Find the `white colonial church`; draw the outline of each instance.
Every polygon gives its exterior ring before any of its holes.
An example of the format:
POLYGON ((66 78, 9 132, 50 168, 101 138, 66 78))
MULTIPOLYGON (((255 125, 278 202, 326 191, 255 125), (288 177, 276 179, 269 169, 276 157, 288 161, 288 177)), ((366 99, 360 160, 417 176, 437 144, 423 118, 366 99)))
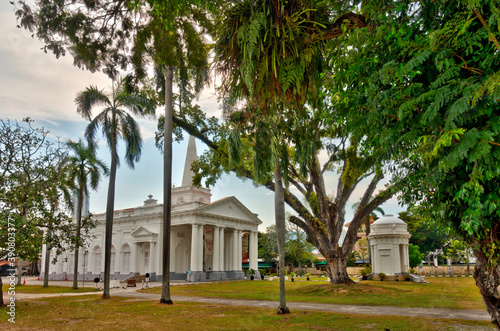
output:
MULTIPOLYGON (((192 185, 191 163, 197 159, 195 140, 191 135, 189 140, 182 186, 172 188, 172 227, 171 231, 170 262, 171 279, 197 281, 209 280, 241 279, 245 276, 242 270, 242 262, 249 262, 249 268, 257 270, 258 248, 257 239, 258 227, 261 223, 259 218, 234 197, 228 197, 212 202, 210 190, 205 188, 198 188, 192 185)), ((111 261, 111 279, 125 279, 135 275, 144 275, 149 272, 151 280, 160 280, 162 263, 163 205, 150 195, 142 206, 115 211, 114 216, 111 261)), ((90 234, 95 236, 81 252, 79 259, 79 280, 85 275, 86 281, 98 277, 103 278, 104 264, 105 213, 93 216, 98 220, 98 225, 90 234)), ((51 264, 49 279, 73 279, 73 269, 74 253, 67 251, 65 256, 59 256, 56 264, 51 264)))

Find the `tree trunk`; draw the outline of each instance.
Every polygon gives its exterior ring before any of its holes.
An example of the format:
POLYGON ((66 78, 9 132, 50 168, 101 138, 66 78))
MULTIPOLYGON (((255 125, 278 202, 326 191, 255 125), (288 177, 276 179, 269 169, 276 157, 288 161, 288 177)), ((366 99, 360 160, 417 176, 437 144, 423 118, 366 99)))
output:
POLYGON ((79 183, 80 187, 79 189, 78 200, 76 215, 77 228, 76 229, 76 240, 74 262, 73 287, 73 289, 78 289, 78 265, 79 249, 80 241, 81 223, 83 203, 83 187, 82 183, 79 183))
POLYGON ((329 256, 325 255, 326 260, 327 264, 327 272, 330 278, 330 285, 340 284, 353 285, 355 282, 351 280, 347 272, 347 262, 348 256, 344 257, 340 255, 336 256, 329 256))
MULTIPOLYGON (((114 212, 115 190, 117 159, 117 154, 116 131, 112 132, 111 151, 111 162, 109 183, 107 195, 107 201, 105 223, 105 244, 104 267, 104 285, 103 298, 110 298, 110 262, 111 256, 112 236, 113 220, 114 212)), ((116 130, 116 122, 113 120, 113 130, 116 130)))
POLYGON ((171 178, 172 174, 172 127, 173 105, 173 96, 172 92, 173 78, 173 68, 169 66, 166 66, 165 81, 165 114, 164 137, 164 182, 163 188, 164 192, 163 211, 163 242, 162 281, 162 293, 160 303, 169 304, 173 304, 170 295, 170 247, 171 225, 171 192, 172 182, 171 178))
POLYGON ((499 330, 500 328, 500 267, 490 267, 486 266, 485 259, 481 258, 481 253, 475 255, 478 257, 474 270, 474 277, 476 281, 476 284, 479 289, 486 308, 491 317, 491 321, 499 330))
POLYGON ((46 242, 45 263, 43 267, 44 269, 44 274, 43 287, 48 287, 49 276, 50 260, 50 250, 51 248, 49 244, 50 240, 52 236, 52 220, 49 220, 47 237, 46 242))
POLYGON ((277 237, 278 246, 279 266, 280 292, 280 304, 277 311, 278 314, 286 314, 291 312, 286 306, 285 289, 285 225, 284 191, 282 184, 281 171, 279 161, 277 159, 274 173, 275 177, 275 217, 277 237))
POLYGON ((1 277, 0 278, 0 307, 3 307, 4 306, 3 295, 3 283, 1 277))
POLYGON ((365 222, 365 229, 367 242, 368 250, 368 262, 372 267, 372 258, 371 254, 370 241, 368 238, 370 231, 371 224, 370 223, 371 219, 372 218, 368 217, 365 222))
POLYGON ((22 285, 22 271, 23 263, 23 259, 19 258, 18 261, 18 271, 17 269, 18 274, 17 281, 17 285, 22 285))

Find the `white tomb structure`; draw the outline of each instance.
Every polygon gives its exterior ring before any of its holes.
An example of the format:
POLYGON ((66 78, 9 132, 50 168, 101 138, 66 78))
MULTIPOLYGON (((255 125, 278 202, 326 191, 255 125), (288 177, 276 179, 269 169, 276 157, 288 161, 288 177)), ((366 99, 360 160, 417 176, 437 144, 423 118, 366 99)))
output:
POLYGON ((408 248, 410 235, 407 229, 407 224, 400 219, 391 215, 385 215, 374 222, 371 226, 371 231, 369 236, 373 267, 372 269, 374 274, 383 273, 387 275, 398 275, 409 271, 409 252, 408 248))
MULTIPOLYGON (((242 279, 246 276, 242 271, 242 259, 248 259, 249 267, 258 273, 258 227, 262 222, 235 197, 228 197, 212 202, 210 190, 206 188, 199 188, 192 185, 191 163, 197 159, 195 140, 191 135, 189 140, 182 186, 172 188, 172 221, 170 252, 170 279, 179 280, 201 281, 206 280, 242 279)), ((150 195, 142 206, 114 211, 111 262, 111 279, 125 279, 135 275, 144 275, 149 272, 151 280, 161 280, 162 271, 163 215, 163 205, 150 195)), ((105 213, 94 215, 98 222, 97 227, 90 232, 95 237, 86 248, 80 248, 79 267, 79 279, 84 272, 83 266, 85 258, 85 279, 104 278, 105 213)), ((73 253, 67 252, 67 257, 60 257, 55 265, 51 264, 50 279, 73 279, 73 253)), ((261 275, 256 275, 257 280, 261 275)))

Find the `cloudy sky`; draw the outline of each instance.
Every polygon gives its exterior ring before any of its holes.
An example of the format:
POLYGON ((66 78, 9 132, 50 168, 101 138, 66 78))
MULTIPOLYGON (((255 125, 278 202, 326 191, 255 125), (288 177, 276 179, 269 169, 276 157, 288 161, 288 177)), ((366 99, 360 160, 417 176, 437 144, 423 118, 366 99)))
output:
MULTIPOLYGON (((53 138, 59 137, 62 141, 82 139, 87 122, 77 114, 74 99, 77 93, 90 85, 94 85, 102 89, 110 86, 111 82, 105 75, 81 70, 73 66, 71 56, 56 59, 53 54, 45 54, 41 49, 42 45, 38 40, 31 38, 29 31, 17 28, 13 7, 8 1, 2 0, 0 4, 0 68, 0 118, 20 121, 25 117, 30 117, 35 121, 35 125, 49 129, 53 138)), ((143 157, 132 172, 123 162, 117 173, 115 210, 140 206, 150 193, 161 202, 162 198, 162 156, 154 144, 154 134, 156 127, 156 119, 140 119, 144 142, 143 157)), ((263 188, 257 188, 249 181, 244 181, 233 176, 224 176, 212 190, 212 201, 229 196, 235 196, 253 212, 258 214, 262 221, 261 231, 274 223, 273 204, 273 193, 263 188)), ((187 139, 179 144, 174 143, 173 184, 181 185, 182 175, 187 145, 187 139)), ((107 179, 100 183, 99 191, 91 193, 90 206, 91 212, 98 213, 104 212, 107 190, 107 179)), ((201 108, 210 115, 216 115, 220 113, 213 90, 203 91, 199 101, 201 108)), ((397 213, 403 209, 397 205, 397 201, 393 199, 382 206, 386 213, 397 213)), ((333 173, 327 175, 325 179, 328 188, 332 193, 336 186, 336 177, 333 173)), ((103 145, 99 151, 99 157, 109 165, 110 161, 109 151, 103 145)), ((358 201, 363 189, 359 187, 351 198, 351 202, 358 201)), ((198 155, 206 148, 201 142, 197 141, 198 155)), ((349 205, 346 215, 347 222, 353 216, 349 205)), ((163 110, 159 109, 157 114, 161 114, 163 110)))

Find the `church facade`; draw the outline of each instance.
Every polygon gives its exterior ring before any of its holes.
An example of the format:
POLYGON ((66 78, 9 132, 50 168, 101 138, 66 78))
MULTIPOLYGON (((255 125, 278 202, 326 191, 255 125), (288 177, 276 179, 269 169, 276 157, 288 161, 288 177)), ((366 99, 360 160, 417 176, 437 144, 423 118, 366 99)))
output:
MULTIPOLYGON (((207 280, 243 279, 242 262, 249 262, 249 268, 258 272, 258 226, 262 223, 259 218, 234 197, 228 197, 212 202, 210 190, 193 186, 191 164, 197 157, 194 137, 190 137, 183 178, 182 186, 172 188, 172 221, 170 247, 170 277, 174 280, 202 281, 207 280)), ((111 279, 123 280, 132 276, 150 274, 150 280, 161 280, 163 253, 163 205, 150 195, 141 206, 115 211, 113 219, 113 233, 111 259, 111 279)), ((97 227, 90 232, 93 237, 86 247, 80 249, 79 264, 79 279, 85 275, 85 279, 103 278, 104 262, 105 214, 93 215, 98 222, 97 227)), ((68 251, 66 256, 58 257, 57 263, 51 266, 49 279, 72 279, 74 254, 68 251)))

